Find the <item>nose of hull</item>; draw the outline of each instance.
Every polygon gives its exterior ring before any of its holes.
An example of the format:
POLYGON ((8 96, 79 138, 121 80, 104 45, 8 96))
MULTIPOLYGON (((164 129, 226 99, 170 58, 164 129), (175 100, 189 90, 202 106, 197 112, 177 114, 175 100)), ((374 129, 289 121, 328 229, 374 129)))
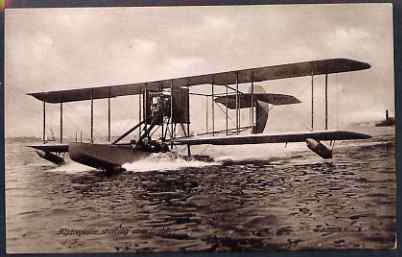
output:
POLYGON ((74 143, 69 145, 69 155, 72 160, 77 162, 94 168, 106 170, 112 170, 121 169, 123 164, 132 162, 145 157, 145 153, 133 150, 130 146, 121 146, 101 144, 74 143))
POLYGON ((100 153, 101 153, 103 147, 98 146, 89 144, 70 144, 69 149, 69 154, 70 158, 74 161, 94 168, 101 169, 109 170, 119 166, 117 163, 114 163, 102 157, 100 153))

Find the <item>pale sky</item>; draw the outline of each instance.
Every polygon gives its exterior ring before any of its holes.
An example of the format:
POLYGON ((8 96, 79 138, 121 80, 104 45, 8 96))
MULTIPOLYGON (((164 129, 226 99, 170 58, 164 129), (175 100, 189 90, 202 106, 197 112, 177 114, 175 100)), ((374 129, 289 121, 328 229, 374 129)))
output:
MULTIPOLYGON (((380 4, 307 5, 269 6, 169 7, 26 9, 6 9, 5 21, 5 116, 6 136, 42 136, 42 103, 26 94, 32 92, 121 84, 203 74, 238 69, 330 58, 349 58, 370 63, 372 68, 362 71, 329 75, 329 128, 342 128, 352 122, 382 119, 387 108, 394 114, 393 34, 392 27, 392 4, 380 4)), ((272 109, 266 130, 307 130, 310 123, 310 78, 291 79, 259 83, 267 92, 292 94, 301 101, 301 105, 277 106, 272 109)), ((118 135, 138 122, 138 95, 112 99, 112 135, 118 135)), ((87 138, 90 130, 90 101, 64 104, 65 135, 71 137, 75 131, 82 130, 87 138)), ((191 97, 192 130, 205 130, 205 98, 191 97)), ((95 137, 107 134, 107 100, 95 100, 95 137)), ((316 88, 316 128, 324 128, 323 90, 324 78, 320 76, 315 78, 316 88)), ((58 137, 59 106, 48 104, 47 120, 48 128, 52 128, 58 137)), ((217 129, 224 128, 223 114, 216 105, 217 129)), ((242 112, 242 125, 248 125, 248 109, 242 112)), ((243 91, 247 91, 247 86, 242 86, 243 91)))

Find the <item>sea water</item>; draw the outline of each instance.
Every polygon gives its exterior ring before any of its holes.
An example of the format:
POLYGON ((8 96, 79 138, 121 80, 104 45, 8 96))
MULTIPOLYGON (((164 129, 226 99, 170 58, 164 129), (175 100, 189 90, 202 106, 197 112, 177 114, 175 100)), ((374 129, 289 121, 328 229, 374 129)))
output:
MULTIPOLYGON (((193 151, 213 157, 214 162, 186 161, 170 154, 154 154, 139 162, 124 164, 127 171, 110 177, 91 168, 69 161, 66 165, 58 167, 41 159, 30 149, 24 146, 33 143, 10 138, 6 142, 6 247, 8 253, 117 252, 234 251, 322 249, 392 249, 395 245, 396 217, 395 135, 393 127, 383 128, 369 128, 372 139, 336 142, 333 160, 325 160, 308 150, 304 143, 237 146, 194 146, 193 151)), ((186 148, 175 151, 186 153, 186 148)))

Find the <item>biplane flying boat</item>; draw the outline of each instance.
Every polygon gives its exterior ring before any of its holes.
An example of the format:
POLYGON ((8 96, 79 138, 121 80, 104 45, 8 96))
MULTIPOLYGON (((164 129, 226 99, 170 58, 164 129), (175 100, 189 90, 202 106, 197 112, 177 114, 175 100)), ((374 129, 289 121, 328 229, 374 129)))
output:
POLYGON ((72 160, 85 165, 110 172, 121 170, 124 164, 139 160, 154 152, 169 152, 179 145, 187 146, 187 157, 191 159, 191 146, 205 144, 220 145, 261 144, 273 143, 306 142, 308 148, 323 158, 332 158, 332 151, 335 140, 344 140, 367 139, 369 135, 351 131, 337 130, 328 130, 328 75, 338 73, 362 70, 370 68, 368 63, 347 59, 337 58, 254 68, 178 78, 130 84, 43 92, 31 93, 27 94, 43 102, 43 143, 29 146, 37 150, 41 157, 54 163, 60 164, 64 162, 64 153, 68 153, 72 160), (305 76, 311 76, 311 131, 303 132, 271 133, 263 133, 266 126, 271 105, 286 105, 301 103, 296 97, 290 95, 269 93, 256 91, 256 82, 284 79, 305 76), (63 103, 74 102, 78 101, 90 101, 91 107, 91 118, 90 143, 79 142, 63 143, 63 103), (111 98, 127 95, 139 95, 139 122, 115 140, 111 141, 111 98), (190 95, 210 98, 212 102, 212 131, 204 134, 195 136, 190 133, 190 95), (93 135, 93 104, 95 99, 108 99, 108 143, 95 143, 93 135), (325 75, 325 130, 314 130, 314 76, 325 75), (46 104, 60 104, 60 143, 54 143, 50 144, 46 142, 46 104), (214 127, 214 104, 222 105, 225 109, 226 130, 216 131, 214 127), (240 126, 240 111, 244 108, 249 108, 251 115, 251 126, 245 127, 240 126), (211 93, 205 94, 191 92, 191 87, 197 85, 210 86, 211 93), (235 111, 235 128, 228 128, 228 110, 235 111), (250 83, 250 92, 243 92, 239 90, 239 84, 250 83), (215 87, 225 87, 225 93, 216 93, 215 87), (182 129, 184 136, 178 136, 176 132, 176 126, 182 129), (123 138, 132 139, 127 143, 122 143, 123 138), (331 141, 329 147, 320 141, 331 141), (239 134, 248 129, 252 132, 247 134, 239 134), (137 131, 135 139, 131 135, 137 131))

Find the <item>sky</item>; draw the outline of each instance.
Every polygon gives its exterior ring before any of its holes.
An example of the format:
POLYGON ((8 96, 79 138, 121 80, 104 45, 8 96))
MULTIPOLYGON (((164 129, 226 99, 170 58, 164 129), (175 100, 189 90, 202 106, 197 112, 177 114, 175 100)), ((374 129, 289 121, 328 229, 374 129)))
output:
MULTIPOLYGON (((42 103, 26 94, 32 92, 112 85, 156 80, 256 67, 329 58, 350 58, 369 63, 372 67, 367 70, 329 75, 329 128, 344 128, 353 122, 362 122, 383 119, 386 108, 394 114, 394 90, 392 4, 369 4, 242 6, 96 8, 26 9, 7 9, 5 15, 5 115, 6 137, 17 136, 42 136, 42 103)), ((311 96, 311 77, 259 82, 266 92, 292 94, 303 103, 286 106, 274 106, 271 110, 266 132, 273 130, 289 131, 306 130, 310 128, 311 96)), ((138 123, 138 96, 126 96, 112 99, 112 134, 116 136, 138 123)), ((90 101, 64 104, 64 135, 72 138, 75 132, 82 131, 84 137, 89 137, 90 125, 90 101)), ((193 131, 200 132, 206 129, 206 105, 211 119, 211 103, 204 97, 191 97, 191 127, 193 131)), ((322 129, 324 125, 324 76, 316 76, 315 81, 315 128, 322 129)), ((105 136, 107 132, 107 100, 96 100, 94 105, 95 137, 105 136)), ((59 131, 59 105, 47 104, 47 134, 52 130, 57 138, 59 131)), ((220 107, 215 105, 215 129, 225 128, 224 115, 220 107)), ((248 110, 241 110, 243 127, 249 124, 248 110)), ((192 92, 207 92, 208 87, 195 87, 192 92)), ((241 85, 240 89, 247 92, 249 85, 241 85)))

